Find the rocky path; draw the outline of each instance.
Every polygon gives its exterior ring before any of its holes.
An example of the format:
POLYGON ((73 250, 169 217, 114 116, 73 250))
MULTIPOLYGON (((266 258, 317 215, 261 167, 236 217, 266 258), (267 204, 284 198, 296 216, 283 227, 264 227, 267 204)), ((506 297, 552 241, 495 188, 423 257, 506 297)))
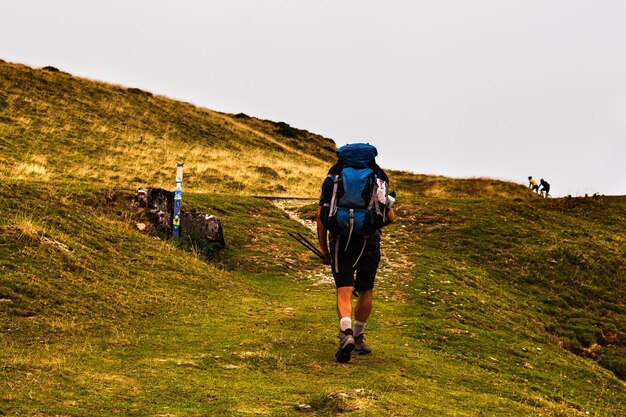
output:
MULTIPOLYGON (((385 298, 395 300, 404 298, 406 294, 405 289, 413 278, 414 264, 411 253, 409 253, 409 245, 402 243, 417 239, 417 236, 411 237, 402 224, 395 224, 383 229, 383 234, 381 254, 382 255, 377 278, 377 282, 380 290, 380 295, 385 298)), ((280 200, 272 200, 273 204, 288 214, 290 218, 302 224, 312 232, 312 236, 316 236, 316 225, 314 221, 302 219, 295 210, 311 203, 306 200, 280 200)), ((320 267, 312 271, 302 271, 310 279, 314 279, 317 285, 333 283, 332 275, 328 267, 320 264, 320 267)))

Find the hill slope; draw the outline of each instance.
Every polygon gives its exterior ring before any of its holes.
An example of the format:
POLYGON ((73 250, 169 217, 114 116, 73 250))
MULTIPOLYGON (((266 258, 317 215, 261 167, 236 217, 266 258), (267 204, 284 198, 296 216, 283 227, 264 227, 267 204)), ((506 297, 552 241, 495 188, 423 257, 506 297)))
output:
MULTIPOLYGON (((125 187, 172 187, 173 171, 177 161, 185 161, 185 188, 199 192, 224 192, 232 194, 261 194, 303 196, 318 196, 319 182, 335 158, 335 145, 333 141, 303 130, 293 128, 285 123, 262 120, 242 114, 231 115, 204 109, 139 90, 83 79, 60 71, 35 69, 0 61, 0 178, 16 180, 90 182, 104 184, 120 184, 125 187)), ((407 173, 398 173, 397 178, 406 179, 408 189, 416 192, 415 181, 420 183, 424 192, 438 195, 459 194, 458 183, 442 177, 415 176, 407 173)), ((498 194, 529 197, 529 191, 518 185, 496 180, 474 180, 470 192, 474 194, 498 194)))
MULTIPOLYGON (((336 325, 333 287, 327 269, 289 239, 287 231, 311 232, 266 201, 232 193, 231 181, 240 181, 239 194, 280 192, 314 196, 333 156, 331 143, 310 133, 250 117, 224 115, 144 93, 1 62, 0 135, 5 186, 0 191, 0 349, 0 416, 237 415, 574 416, 623 416, 626 409, 624 375, 625 319, 626 197, 540 200, 519 185, 483 180, 457 180, 391 172, 392 185, 400 190, 398 223, 386 229, 374 312, 367 329, 374 354, 341 366, 335 363, 336 325), (140 233, 135 227, 131 202, 136 186, 169 185, 172 168, 177 157, 184 158, 187 168, 185 204, 221 216, 226 230, 227 249, 207 254, 140 233), (221 167, 211 185, 199 172, 207 151, 220 149, 211 167, 221 167), (260 175, 224 178, 228 164, 260 175), (172 157, 155 145, 157 136, 182 152, 172 157), (104 110, 110 101, 126 109, 123 118, 104 110), (266 187, 269 175, 288 191, 266 187), (244 150, 261 152, 264 159, 250 160, 244 150), (287 166, 288 158, 308 167, 287 166), (58 108, 63 102, 70 107, 66 114, 58 108)), ((292 209, 311 218, 314 205, 292 209)))
POLYGON ((185 186, 198 190, 244 193, 267 193, 305 195, 319 187, 315 179, 324 175, 326 167, 334 158, 334 142, 315 134, 291 128, 287 125, 245 117, 237 117, 204 109, 139 90, 86 80, 60 72, 31 69, 21 65, 0 63, 0 130, 2 166, 0 174, 3 178, 32 179, 43 181, 69 180, 142 186, 171 186, 173 179, 172 168, 177 161, 185 161, 185 186))

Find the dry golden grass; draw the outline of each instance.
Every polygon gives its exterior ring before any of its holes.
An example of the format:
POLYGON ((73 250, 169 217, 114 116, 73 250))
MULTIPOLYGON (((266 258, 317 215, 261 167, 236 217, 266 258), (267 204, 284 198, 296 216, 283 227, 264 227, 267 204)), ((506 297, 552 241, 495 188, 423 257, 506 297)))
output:
POLYGON ((319 185, 334 157, 329 140, 300 130, 298 139, 281 136, 274 123, 255 119, 252 127, 231 116, 179 102, 164 97, 133 93, 123 87, 72 77, 66 74, 35 70, 20 65, 0 63, 0 81, 5 87, 1 97, 5 107, 0 107, 0 143, 2 159, 0 178, 34 181, 63 181, 96 182, 131 188, 143 186, 173 188, 176 162, 185 163, 185 187, 187 191, 223 193, 317 196, 319 185))
POLYGON ((34 177, 39 180, 49 180, 51 176, 48 172, 45 166, 40 165, 32 163, 23 162, 17 164, 14 171, 13 177, 17 179, 30 179, 34 177))
MULTIPOLYGON (((0 82, 3 86, 0 101, 0 180, 93 182, 127 188, 144 187, 173 188, 176 162, 185 163, 184 186, 186 191, 254 195, 318 197, 321 180, 336 159, 334 141, 315 134, 279 123, 248 117, 236 117, 172 100, 168 98, 130 90, 124 87, 83 79, 65 74, 31 69, 21 65, 0 63, 0 82)), ((491 195, 501 197, 532 197, 526 188, 517 184, 483 178, 466 180, 391 171, 392 186, 402 194, 417 194, 441 198, 491 195)))
POLYGON ((23 162, 14 163, 11 170, 4 163, 4 174, 18 180, 28 180, 49 181, 53 175, 47 170, 47 157, 43 155, 26 155, 23 162))
POLYGON ((392 187, 397 188, 400 195, 413 194, 421 195, 438 198, 473 197, 527 198, 533 198, 532 193, 523 185, 492 178, 452 178, 441 176, 434 176, 417 174, 401 171, 388 171, 393 182, 392 187))
POLYGON ((17 229, 20 234, 20 238, 24 238, 32 240, 39 239, 43 236, 45 232, 44 228, 35 223, 34 219, 29 215, 22 213, 11 217, 7 219, 7 223, 3 227, 13 227, 17 229))

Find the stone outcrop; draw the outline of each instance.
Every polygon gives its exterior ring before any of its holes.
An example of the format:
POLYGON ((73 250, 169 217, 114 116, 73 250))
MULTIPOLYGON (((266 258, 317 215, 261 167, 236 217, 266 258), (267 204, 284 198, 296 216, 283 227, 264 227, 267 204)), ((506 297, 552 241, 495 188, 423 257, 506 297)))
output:
MULTIPOLYGON (((140 208, 144 210, 145 218, 149 223, 148 227, 144 227, 145 230, 153 230, 171 238, 174 202, 174 192, 158 188, 143 188, 138 190, 137 195, 137 200, 140 208)), ((203 213, 196 209, 181 210, 181 237, 192 235, 207 242, 216 242, 220 244, 220 247, 225 247, 225 242, 221 220, 217 217, 209 214, 203 213)))

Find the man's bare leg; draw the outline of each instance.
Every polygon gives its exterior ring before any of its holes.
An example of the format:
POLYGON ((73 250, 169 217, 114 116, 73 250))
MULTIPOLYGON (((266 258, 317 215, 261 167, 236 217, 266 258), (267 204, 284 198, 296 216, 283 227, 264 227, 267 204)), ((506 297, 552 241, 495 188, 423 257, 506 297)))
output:
POLYGON ((368 354, 372 352, 372 349, 365 343, 364 336, 365 325, 372 309, 372 304, 373 290, 367 290, 365 291, 360 291, 355 310, 354 332, 355 340, 355 347, 354 352, 360 354, 368 354))
POLYGON ((372 308, 372 304, 373 290, 367 290, 365 291, 360 291, 359 296, 357 300, 355 311, 355 320, 365 323, 370 315, 372 308))
POLYGON ((339 348, 335 356, 338 362, 348 362, 350 359, 351 353, 355 346, 351 320, 352 310, 351 299, 353 288, 352 286, 337 288, 337 312, 340 319, 341 332, 339 335, 340 341, 339 348))
POLYGON ((337 288, 337 311, 339 319, 352 316, 352 309, 351 298, 353 290, 353 287, 346 286, 337 288))

